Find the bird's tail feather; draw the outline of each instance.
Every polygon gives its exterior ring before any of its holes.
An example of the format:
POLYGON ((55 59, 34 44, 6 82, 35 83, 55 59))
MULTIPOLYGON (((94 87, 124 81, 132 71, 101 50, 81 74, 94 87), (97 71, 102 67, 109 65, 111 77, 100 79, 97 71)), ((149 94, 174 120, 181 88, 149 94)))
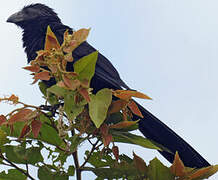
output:
POLYGON ((172 163, 173 162, 176 151, 180 154, 179 155, 185 166, 190 167, 196 168, 200 168, 210 166, 210 164, 194 149, 178 135, 172 130, 167 126, 148 111, 139 104, 137 103, 138 106, 144 117, 144 118, 139 121, 139 129, 145 137, 163 146, 172 152, 172 153, 165 151, 159 151, 166 159, 172 163))

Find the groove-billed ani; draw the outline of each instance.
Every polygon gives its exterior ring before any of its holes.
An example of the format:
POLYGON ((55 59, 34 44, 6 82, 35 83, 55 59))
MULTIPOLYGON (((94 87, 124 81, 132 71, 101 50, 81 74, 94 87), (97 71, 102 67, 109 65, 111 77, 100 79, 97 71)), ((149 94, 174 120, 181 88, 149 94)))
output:
MULTIPOLYGON (((49 25, 61 44, 63 41, 63 34, 68 28, 71 33, 73 29, 61 23, 61 21, 55 12, 50 8, 42 4, 36 3, 38 4, 32 4, 23 8, 22 10, 10 16, 7 21, 15 24, 23 29, 23 46, 27 55, 28 62, 36 58, 36 51, 40 50, 44 48, 45 38, 47 26, 49 25)), ((172 163, 176 150, 178 152, 185 166, 198 168, 205 167, 210 165, 204 158, 187 143, 172 130, 154 116, 140 105, 138 105, 144 117, 139 123, 139 129, 144 136, 157 143, 169 149, 172 153, 164 151, 160 152, 164 157, 172 163)), ((91 82, 91 86, 95 92, 103 88, 120 89, 124 88, 129 90, 129 88, 121 79, 117 71, 110 62, 109 60, 99 53, 94 76, 91 82)), ((73 56, 75 60, 77 60, 82 57, 96 51, 88 42, 84 42, 73 52, 73 56)), ((68 64, 68 70, 73 72, 72 65, 68 64)))

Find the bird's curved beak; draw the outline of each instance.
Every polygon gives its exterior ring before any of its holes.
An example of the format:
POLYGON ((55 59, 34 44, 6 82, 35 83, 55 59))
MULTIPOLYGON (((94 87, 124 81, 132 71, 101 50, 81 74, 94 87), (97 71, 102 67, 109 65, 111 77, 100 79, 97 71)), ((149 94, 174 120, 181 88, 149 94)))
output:
POLYGON ((24 20, 24 16, 22 12, 19 11, 19 12, 13 14, 8 18, 6 22, 13 23, 18 23, 23 21, 24 20))

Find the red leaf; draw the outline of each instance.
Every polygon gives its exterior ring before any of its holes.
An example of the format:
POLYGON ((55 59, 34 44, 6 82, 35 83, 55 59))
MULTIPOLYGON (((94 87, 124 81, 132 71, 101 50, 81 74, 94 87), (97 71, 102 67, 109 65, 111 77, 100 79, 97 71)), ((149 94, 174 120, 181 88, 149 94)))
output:
POLYGON ((23 109, 21 110, 15 114, 11 116, 8 122, 9 125, 10 123, 10 125, 15 123, 16 122, 24 122, 28 120, 29 120, 29 115, 32 114, 33 111, 29 109, 23 109))
POLYGON ((176 152, 172 166, 170 168, 171 172, 176 176, 184 176, 186 175, 185 168, 185 167, 179 156, 178 152, 176 152))
POLYGON ((35 73, 34 79, 36 80, 40 80, 38 79, 42 80, 46 80, 46 81, 50 80, 51 76, 50 77, 50 72, 44 71, 36 74, 35 73))
POLYGON ((30 126, 29 125, 25 125, 22 130, 19 138, 22 138, 26 136, 30 131, 30 126))
POLYGON ((102 124, 100 128, 100 133, 101 131, 102 136, 107 136, 108 134, 109 128, 107 124, 102 124))
POLYGON ((63 80, 63 81, 66 87, 72 89, 70 90, 75 90, 76 88, 71 79, 70 79, 65 75, 62 76, 63 80))
POLYGON ((80 91, 79 92, 84 98, 87 102, 90 102, 91 100, 87 89, 83 88, 78 90, 80 91))
POLYGON ((119 148, 117 146, 113 146, 112 149, 112 151, 117 161, 118 161, 119 157, 119 148))
POLYGON ((38 120, 34 120, 31 122, 32 132, 35 138, 37 138, 40 131, 41 125, 42 127, 42 122, 38 120))
POLYGON ((112 101, 112 102, 109 109, 108 113, 110 114, 118 112, 124 108, 125 108, 128 103, 129 102, 121 99, 118 100, 114 101, 112 101))
POLYGON ((4 115, 0 115, 0 126, 6 123, 7 121, 6 117, 4 115))
POLYGON ((112 139, 113 139, 111 134, 107 134, 109 135, 103 137, 103 143, 105 147, 109 145, 110 143, 111 141, 112 143, 112 139))
POLYGON ((129 102, 128 106, 133 113, 138 116, 142 118, 143 118, 143 116, 141 112, 138 107, 134 101, 130 101, 130 104, 129 102))

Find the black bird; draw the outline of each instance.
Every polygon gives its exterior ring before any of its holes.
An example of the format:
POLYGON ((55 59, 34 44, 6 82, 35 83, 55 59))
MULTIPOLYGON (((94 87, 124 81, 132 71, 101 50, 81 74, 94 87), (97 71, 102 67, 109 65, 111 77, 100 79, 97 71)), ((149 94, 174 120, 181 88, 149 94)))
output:
MULTIPOLYGON (((10 16, 7 20, 7 22, 13 23, 22 28, 23 30, 23 46, 27 55, 28 62, 36 58, 36 51, 40 50, 44 48, 45 38, 47 26, 49 25, 61 44, 63 41, 63 34, 67 29, 71 32, 73 32, 73 29, 63 24, 60 19, 57 15, 52 9, 47 6, 43 4, 38 3, 26 6, 20 11, 10 16)), ((144 108, 138 104, 139 107, 144 117, 139 123, 139 129, 144 136, 157 143, 169 149, 172 153, 164 151, 160 152, 166 159, 172 163, 176 151, 178 151, 180 157, 186 166, 190 167, 197 168, 205 167, 210 165, 203 157, 186 142, 172 130, 144 108)), ((130 89, 121 79, 117 71, 108 59, 99 53, 94 76, 91 82, 91 86, 95 92, 103 88, 120 89, 130 89)), ((74 60, 77 60, 84 56, 85 56, 97 50, 87 42, 83 42, 73 53, 74 60)), ((68 66, 68 71, 73 71, 72 66, 68 66)))

